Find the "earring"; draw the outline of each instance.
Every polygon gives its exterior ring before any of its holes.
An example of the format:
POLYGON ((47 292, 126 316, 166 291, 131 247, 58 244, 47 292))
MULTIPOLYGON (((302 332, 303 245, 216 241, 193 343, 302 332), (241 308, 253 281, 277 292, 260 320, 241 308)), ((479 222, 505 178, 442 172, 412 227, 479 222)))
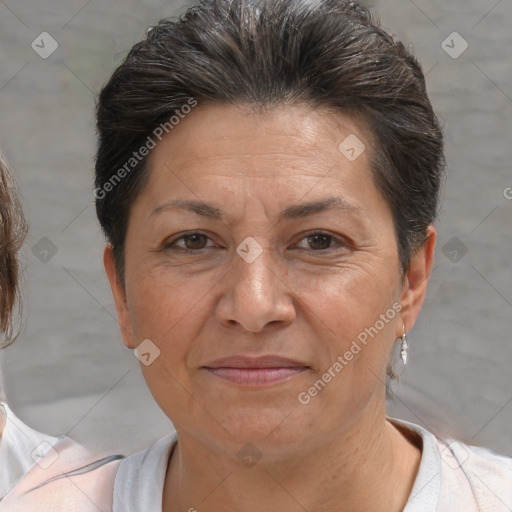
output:
POLYGON ((401 338, 402 340, 400 352, 400 356, 403 362, 404 366, 407 364, 408 354, 408 344, 405 329, 405 324, 403 327, 403 334, 401 338))

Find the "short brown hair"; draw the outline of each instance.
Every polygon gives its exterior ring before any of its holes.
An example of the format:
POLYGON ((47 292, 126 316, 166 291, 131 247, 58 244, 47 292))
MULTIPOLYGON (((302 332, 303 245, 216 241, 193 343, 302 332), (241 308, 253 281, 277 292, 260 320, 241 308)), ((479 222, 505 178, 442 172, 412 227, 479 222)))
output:
POLYGON ((0 154, 0 329, 3 333, 5 339, 0 345, 1 349, 16 339, 13 330, 13 310, 19 302, 19 278, 20 272, 19 251, 24 241, 27 230, 27 226, 17 194, 13 172, 0 154))

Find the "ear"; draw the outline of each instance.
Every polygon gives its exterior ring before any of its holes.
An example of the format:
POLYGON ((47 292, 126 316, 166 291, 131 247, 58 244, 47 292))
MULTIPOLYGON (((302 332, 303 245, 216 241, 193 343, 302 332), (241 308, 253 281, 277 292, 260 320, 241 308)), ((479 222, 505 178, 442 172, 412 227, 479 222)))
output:
POLYGON ((405 325, 406 332, 410 331, 414 325, 421 309, 426 295, 429 278, 432 270, 434 259, 434 254, 437 237, 437 231, 432 225, 427 228, 427 239, 421 248, 412 256, 409 268, 404 279, 400 302, 402 306, 401 315, 403 325, 397 323, 397 327, 396 338, 401 337, 403 333, 403 326, 405 325))
POLYGON ((128 306, 125 287, 118 274, 114 259, 113 246, 108 243, 104 251, 103 261, 105 270, 108 278, 115 303, 119 326, 120 324, 122 338, 126 347, 132 349, 136 347, 135 338, 133 331, 130 314, 128 306))

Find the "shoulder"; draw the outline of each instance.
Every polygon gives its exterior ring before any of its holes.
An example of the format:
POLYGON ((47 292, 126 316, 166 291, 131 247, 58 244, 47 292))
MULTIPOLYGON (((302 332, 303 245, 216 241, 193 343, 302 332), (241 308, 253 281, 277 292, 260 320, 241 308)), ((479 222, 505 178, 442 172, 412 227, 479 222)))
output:
POLYGON ((177 435, 174 433, 161 439, 150 448, 126 458, 120 464, 115 478, 113 512, 129 510, 135 512, 146 510, 161 510, 164 483, 169 460, 177 441, 177 435))
POLYGON ((452 439, 441 440, 425 429, 417 425, 392 418, 392 422, 418 435, 422 441, 422 456, 418 473, 405 512, 415 512, 433 510, 440 512, 476 512, 482 510, 497 512, 510 512, 512 508, 512 458, 498 454, 489 449, 471 446, 452 439))
POLYGON ((7 404, 0 402, 0 406, 3 411, 4 422, 4 428, 0 438, 0 498, 6 494, 27 472, 36 462, 40 456, 46 452, 50 447, 58 441, 57 438, 43 434, 32 429, 22 422, 12 411, 7 404))
POLYGON ((452 510, 460 510, 460 491, 464 490, 472 499, 478 510, 508 511, 512 510, 512 458, 497 453, 487 448, 470 446, 455 440, 442 441, 438 440, 442 463, 442 482, 441 503, 452 510))
POLYGON ((41 512, 57 510, 65 510, 71 512, 85 512, 112 509, 113 484, 120 456, 113 456, 103 457, 99 459, 84 448, 67 438, 61 438, 50 447, 25 476, 1 502, 0 507, 1 512, 27 512, 37 510, 41 512))

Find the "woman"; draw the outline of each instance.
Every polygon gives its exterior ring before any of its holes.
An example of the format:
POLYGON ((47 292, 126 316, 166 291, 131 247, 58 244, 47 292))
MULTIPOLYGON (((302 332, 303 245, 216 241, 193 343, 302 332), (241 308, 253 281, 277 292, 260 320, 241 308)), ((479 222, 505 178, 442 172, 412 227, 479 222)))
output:
MULTIPOLYGON (((0 294, 0 331, 3 335, 1 346, 3 348, 14 340, 14 333, 12 313, 16 305, 19 294, 18 286, 19 274, 18 253, 23 243, 27 229, 26 223, 15 191, 14 176, 3 158, 0 154, 0 294)), ((41 452, 57 442, 56 438, 44 435, 29 428, 20 421, 3 401, 0 404, 0 499, 4 497, 7 493, 17 482, 35 463, 41 452)))
MULTIPOLYGON (((84 449, 66 437, 56 438, 42 434, 30 428, 18 419, 3 400, 0 404, 0 511, 40 511, 51 510, 90 511, 111 509, 113 481, 119 456, 109 457, 98 460, 84 449)), ((14 175, 0 154, 0 330, 3 335, 2 348, 14 340, 13 313, 19 294, 19 251, 26 235, 27 227, 16 193, 14 175)))
POLYGON ((332 0, 206 0, 177 22, 162 20, 128 55, 101 93, 97 112, 99 136, 95 194, 98 217, 108 240, 104 258, 125 345, 136 350, 146 381, 156 401, 173 423, 177 432, 120 464, 114 489, 114 511, 302 511, 500 511, 512 508, 512 459, 437 438, 419 426, 385 417, 386 380, 395 376, 393 355, 396 339, 402 364, 407 363, 407 336, 421 310, 433 262, 438 192, 444 166, 442 133, 426 92, 421 66, 402 46, 380 28, 371 13, 357 3, 332 0))

